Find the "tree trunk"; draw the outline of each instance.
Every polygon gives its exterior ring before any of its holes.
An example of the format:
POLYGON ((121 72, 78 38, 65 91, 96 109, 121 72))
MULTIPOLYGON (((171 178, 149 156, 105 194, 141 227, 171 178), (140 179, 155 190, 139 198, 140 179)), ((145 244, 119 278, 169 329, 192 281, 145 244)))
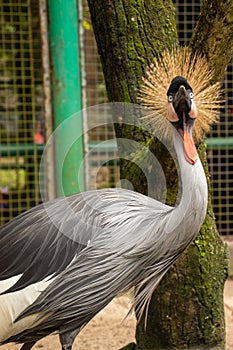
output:
POLYGON ((214 81, 221 81, 223 77, 227 64, 228 64, 232 54, 233 42, 233 1, 231 0, 222 1, 216 0, 204 0, 202 4, 202 11, 192 37, 190 44, 194 52, 197 51, 206 56, 211 66, 215 71, 214 81))
MULTIPOLYGON (((189 249, 169 271, 163 279, 156 291, 150 305, 146 332, 144 328, 144 320, 140 321, 136 333, 137 342, 136 349, 145 350, 155 349, 184 348, 195 346, 196 350, 200 344, 201 349, 205 346, 209 348, 217 346, 222 349, 225 337, 224 326, 223 288, 227 273, 227 264, 226 250, 217 233, 210 199, 209 201, 207 216, 198 237, 189 249)), ((178 44, 175 20, 175 15, 172 1, 146 0, 104 0, 88 0, 94 30, 105 77, 106 85, 110 101, 137 102, 137 90, 140 85, 147 65, 165 48, 170 48, 178 44)), ((174 166, 164 155, 165 150, 156 140, 150 140, 150 136, 126 125, 116 125, 116 133, 117 137, 129 138, 148 146, 160 161, 167 174, 169 192, 167 200, 169 204, 174 203, 174 194, 176 194, 177 175, 174 166)), ((121 164, 121 177, 126 178, 133 183, 135 190, 146 194, 147 190, 144 176, 137 167, 123 160, 121 164)), ((213 37, 211 44, 219 48, 219 52, 225 53, 224 66, 231 59, 229 50, 219 45, 218 38, 213 37)), ((205 157, 205 147, 201 144, 199 154, 209 179, 205 157)), ((192 41, 192 47, 206 54, 208 51, 202 50, 204 41, 200 41, 200 48, 198 42, 192 41)), ((216 80, 220 77, 223 72, 222 68, 216 72, 216 80)), ((194 38, 201 35, 200 21, 199 30, 195 31, 194 38)), ((232 44, 232 28, 228 25, 229 34, 232 44)), ((203 11, 199 21, 204 19, 207 14, 203 11)), ((214 69, 217 64, 217 60, 212 63, 214 69)), ((223 36, 227 35, 224 25, 223 36)), ((212 9, 212 2, 208 1, 209 5, 212 9)), ((217 14, 210 11, 211 16, 217 14)), ((209 25, 214 23, 210 20, 209 25)))
MULTIPOLYGON (((178 38, 176 29, 175 14, 173 3, 169 0, 158 1, 150 0, 137 1, 133 0, 119 0, 115 1, 109 0, 88 0, 92 23, 102 64, 109 101, 137 103, 137 95, 146 67, 166 48, 171 48, 178 45, 178 38)), ((147 189, 145 183, 145 179, 140 169, 124 159, 120 159, 120 165, 121 179, 125 179, 132 183, 136 191, 147 194, 147 189)), ((156 146, 156 142, 151 142, 147 135, 140 133, 134 126, 118 123, 115 128, 117 138, 122 138, 133 139, 146 145, 150 144, 151 151, 155 150, 156 146)))
MULTIPOLYGON (((212 349, 224 349, 225 337, 223 294, 224 283, 228 273, 228 257, 226 253, 226 249, 222 242, 216 229, 215 220, 212 208, 210 194, 207 213, 205 221, 197 238, 190 247, 170 269, 156 290, 151 301, 148 316, 147 327, 145 331, 143 318, 137 327, 136 337, 138 350, 171 349, 186 349, 195 346, 195 350, 212 349)), ((206 160, 205 146, 202 144, 199 148, 199 155, 203 163, 209 185, 209 179, 206 160)))

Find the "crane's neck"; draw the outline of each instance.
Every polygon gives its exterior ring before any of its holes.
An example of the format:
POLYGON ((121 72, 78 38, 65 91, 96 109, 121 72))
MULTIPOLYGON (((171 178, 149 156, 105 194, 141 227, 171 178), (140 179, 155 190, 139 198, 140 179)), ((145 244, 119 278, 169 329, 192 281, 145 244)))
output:
POLYGON ((207 203, 208 198, 206 177, 199 157, 194 165, 190 163, 185 159, 183 141, 178 132, 174 128, 174 145, 178 160, 181 188, 181 197, 178 205, 173 210, 167 227, 168 231, 170 230, 174 232, 180 232, 180 239, 184 240, 186 239, 192 241, 199 231, 206 215, 207 203))

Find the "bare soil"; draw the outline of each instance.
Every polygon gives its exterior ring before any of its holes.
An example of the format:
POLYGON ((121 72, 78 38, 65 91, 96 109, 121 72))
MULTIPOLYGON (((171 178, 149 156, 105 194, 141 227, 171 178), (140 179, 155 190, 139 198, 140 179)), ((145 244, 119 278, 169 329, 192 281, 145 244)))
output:
MULTIPOLYGON (((124 320, 129 308, 129 298, 126 296, 122 296, 117 298, 96 316, 82 331, 76 339, 73 350, 118 350, 128 343, 135 341, 135 328, 136 322, 134 317, 128 318, 124 320)), ((226 324, 226 350, 233 350, 233 279, 229 279, 226 283, 224 296, 226 324)), ((42 340, 35 345, 34 349, 42 349, 51 350, 60 349, 60 343, 57 335, 51 335, 42 340)), ((20 345, 8 344, 1 347, 1 350, 16 350, 20 349, 20 345)))

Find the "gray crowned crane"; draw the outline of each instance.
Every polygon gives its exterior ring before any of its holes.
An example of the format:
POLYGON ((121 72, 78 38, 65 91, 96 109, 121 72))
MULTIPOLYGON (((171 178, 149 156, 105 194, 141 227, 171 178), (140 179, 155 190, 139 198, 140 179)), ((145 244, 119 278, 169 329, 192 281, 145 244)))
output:
MULTIPOLYGON (((205 98, 212 101, 214 93, 218 94, 218 87, 213 88, 207 95, 203 94, 203 86, 198 90, 197 74, 193 74, 192 67, 189 62, 176 75, 172 69, 175 65, 169 65, 170 59, 179 60, 178 55, 188 55, 183 51, 173 54, 165 53, 160 62, 156 61, 149 69, 140 98, 152 109, 160 112, 160 116, 170 125, 179 167, 181 194, 179 202, 174 208, 156 200, 135 192, 123 189, 104 189, 92 191, 53 200, 35 207, 15 218, 0 228, 0 344, 11 342, 23 343, 22 350, 29 350, 40 339, 58 330, 63 350, 70 350, 76 336, 85 325, 118 294, 134 287, 135 295, 133 306, 137 313, 141 314, 156 287, 165 273, 196 237, 205 217, 207 205, 207 187, 205 175, 192 137, 193 129, 197 137, 205 128, 207 121, 216 117, 209 110, 202 122, 203 107, 198 115, 198 104, 206 107, 205 98), (196 104, 193 88, 191 82, 194 82, 199 97, 196 104), (194 129, 197 122, 199 129, 194 129), (169 69, 164 69, 165 63, 169 69)), ((199 70, 204 65, 200 57, 200 65, 195 69, 199 70)), ((203 74, 198 83, 203 81, 203 74)), ((198 61, 195 57, 195 67, 198 61)), ((210 78, 205 67, 205 73, 210 78)))

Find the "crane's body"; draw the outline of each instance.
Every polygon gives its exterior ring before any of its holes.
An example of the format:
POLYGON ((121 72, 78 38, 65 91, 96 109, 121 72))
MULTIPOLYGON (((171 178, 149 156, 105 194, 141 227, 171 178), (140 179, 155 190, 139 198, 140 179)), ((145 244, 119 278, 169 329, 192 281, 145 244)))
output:
POLYGON ((0 290, 6 290, 0 297, 0 324, 5 324, 0 330, 0 342, 25 342, 24 349, 29 349, 37 340, 55 331, 59 331, 63 349, 71 349, 73 338, 83 326, 119 293, 135 286, 135 296, 134 305, 136 312, 141 313, 159 282, 170 266, 190 244, 198 233, 205 216, 207 205, 207 187, 205 175, 191 136, 194 118, 191 99, 187 93, 188 89, 183 81, 178 86, 177 98, 181 99, 183 112, 175 118, 173 113, 171 122, 174 126, 174 146, 177 156, 180 176, 181 194, 179 203, 172 207, 135 192, 122 189, 106 189, 91 191, 54 200, 36 207, 9 222, 0 229, 0 290))
MULTIPOLYGON (((67 332, 82 327, 120 292, 136 286, 140 291, 136 299, 139 307, 148 300, 162 277, 170 266, 192 241, 199 230, 205 216, 207 201, 207 188, 203 169, 199 159, 194 166, 190 164, 184 159, 182 149, 182 140, 179 134, 174 130, 179 157, 182 167, 182 196, 179 204, 173 208, 136 192, 118 189, 105 189, 59 199, 46 204, 58 219, 55 225, 69 225, 70 204, 76 214, 76 219, 72 224, 74 229, 67 241, 73 240, 75 245, 81 240, 83 248, 77 256, 74 250, 73 259, 53 281, 39 282, 14 292, 0 296, 0 324, 4 324, 5 333, 1 328, 0 337, 1 342, 10 337, 12 341, 29 342, 41 339, 41 334, 45 335, 58 329, 62 332, 67 332), (27 314, 33 314, 14 323, 14 319, 29 306, 27 314), (10 304, 13 310, 7 314, 7 304, 12 297, 10 304), (87 237, 78 237, 88 231, 87 237), (188 192, 188 205, 185 199, 188 192), (34 327, 37 321, 39 326, 34 327), (68 284, 64 281, 70 280, 68 284), (43 318, 37 320, 38 316, 43 318)), ((51 223, 45 208, 42 204, 37 211, 39 216, 45 220, 39 221, 41 226, 49 227, 51 223)), ((55 231, 49 233, 53 235, 54 242, 59 241, 60 232, 54 227, 55 231)), ((50 255, 48 246, 39 253, 42 261, 45 254, 50 255)), ((30 238, 26 231, 23 238, 25 246, 30 238)), ((17 231, 17 222, 13 231, 17 231)), ((49 277, 41 275, 39 279, 49 277)))

